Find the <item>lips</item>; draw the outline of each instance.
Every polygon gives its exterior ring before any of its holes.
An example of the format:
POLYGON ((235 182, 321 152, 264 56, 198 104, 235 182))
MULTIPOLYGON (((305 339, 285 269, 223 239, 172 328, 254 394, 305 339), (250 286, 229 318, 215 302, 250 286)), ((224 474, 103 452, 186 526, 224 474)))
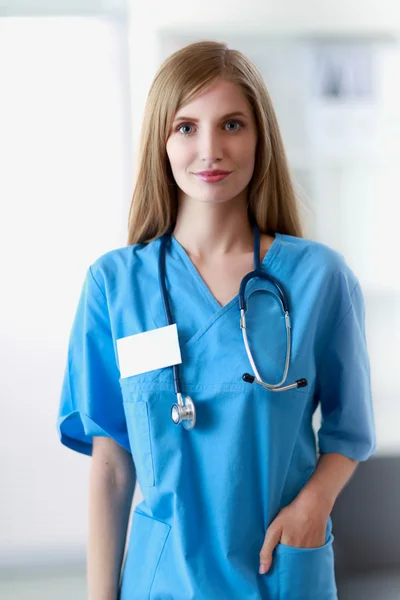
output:
POLYGON ((222 172, 224 173, 210 175, 195 173, 196 177, 204 182, 209 183, 217 183, 229 177, 230 173, 228 172, 222 172))
POLYGON ((209 171, 204 171, 195 173, 195 175, 197 175, 207 177, 212 177, 220 175, 227 175, 231 173, 232 172, 221 170, 213 170, 209 171))

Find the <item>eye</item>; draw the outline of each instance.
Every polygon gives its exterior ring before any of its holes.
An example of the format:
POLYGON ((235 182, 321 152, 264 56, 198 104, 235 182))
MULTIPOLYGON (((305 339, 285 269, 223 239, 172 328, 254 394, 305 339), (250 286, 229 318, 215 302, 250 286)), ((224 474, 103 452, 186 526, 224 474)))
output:
POLYGON ((186 123, 182 124, 178 126, 177 131, 183 135, 187 135, 187 133, 180 132, 180 129, 184 127, 190 127, 190 124, 189 124, 186 123))
MULTIPOLYGON (((229 120, 231 121, 227 121, 227 123, 236 123, 240 125, 240 129, 243 125, 244 124, 240 121, 236 120, 229 120)), ((230 131, 237 131, 237 129, 232 130, 231 128, 230 131)))
MULTIPOLYGON (((184 127, 192 127, 192 124, 188 123, 183 123, 178 126, 176 130, 184 136, 188 136, 191 132, 186 132, 186 133, 179 131, 184 127)), ((241 121, 237 120, 230 120, 225 123, 225 124, 230 123, 235 123, 240 125, 239 129, 243 127, 243 123, 241 121)), ((238 131, 237 127, 236 129, 229 129, 228 131, 234 132, 238 131)))

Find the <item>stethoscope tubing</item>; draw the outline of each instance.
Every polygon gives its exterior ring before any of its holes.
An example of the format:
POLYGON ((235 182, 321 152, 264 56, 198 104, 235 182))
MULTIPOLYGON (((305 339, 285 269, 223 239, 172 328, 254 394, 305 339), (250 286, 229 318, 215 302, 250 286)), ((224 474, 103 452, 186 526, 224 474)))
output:
MULTIPOLYGON (((287 386, 281 387, 286 380, 290 363, 291 347, 291 325, 287 300, 283 288, 277 280, 261 270, 260 263, 260 232, 258 226, 254 222, 254 270, 245 275, 241 281, 238 296, 240 315, 240 325, 247 355, 255 376, 248 373, 243 374, 242 378, 245 382, 258 384, 269 391, 280 392, 308 385, 307 379, 303 378, 287 386), (281 381, 275 385, 262 381, 251 352, 247 335, 246 318, 247 306, 245 298, 246 285, 254 278, 258 278, 270 281, 277 288, 279 296, 271 291, 279 300, 285 317, 286 337, 286 354, 284 371, 281 381)), ((192 399, 188 395, 183 403, 181 383, 178 365, 172 365, 173 373, 174 389, 178 402, 172 406, 171 414, 173 421, 177 424, 182 423, 186 429, 192 429, 196 421, 196 410, 192 399)), ((173 234, 169 231, 161 237, 158 265, 160 290, 168 326, 173 323, 168 294, 166 287, 165 254, 166 242, 173 234)))

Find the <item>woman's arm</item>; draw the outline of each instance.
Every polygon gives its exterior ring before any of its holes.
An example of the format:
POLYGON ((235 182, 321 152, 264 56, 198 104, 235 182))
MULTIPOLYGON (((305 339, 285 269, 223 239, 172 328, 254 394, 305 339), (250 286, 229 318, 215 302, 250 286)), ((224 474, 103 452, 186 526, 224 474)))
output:
POLYGON ((105 437, 93 437, 93 448, 90 473, 89 498, 89 527, 87 561, 88 600, 117 600, 121 568, 123 559, 131 506, 136 480, 136 473, 132 456, 111 438, 105 437))
POLYGON ((318 502, 322 502, 326 504, 330 514, 337 498, 340 493, 352 476, 359 462, 338 453, 327 453, 321 455, 315 470, 313 474, 306 484, 299 493, 298 498, 304 500, 306 503, 314 498, 318 502))

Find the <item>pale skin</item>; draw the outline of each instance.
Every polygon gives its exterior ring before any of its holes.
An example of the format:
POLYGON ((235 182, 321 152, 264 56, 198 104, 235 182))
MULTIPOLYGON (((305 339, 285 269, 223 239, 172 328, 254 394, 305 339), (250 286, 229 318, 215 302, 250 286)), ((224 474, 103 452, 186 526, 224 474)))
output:
POLYGON ((118 595, 119 582, 130 512, 136 479, 135 467, 131 454, 111 438, 94 436, 93 441, 93 449, 90 469, 89 488, 89 513, 88 526, 87 571, 88 600, 116 600, 118 595))
MULTIPOLYGON (((253 268, 253 232, 247 217, 247 191, 254 169, 257 131, 250 107, 239 88, 227 81, 219 81, 209 90, 176 113, 167 144, 167 153, 177 186, 179 207, 176 225, 173 234, 186 251, 208 287, 221 306, 225 305, 237 294, 242 277, 253 268), (198 179, 193 173, 214 169, 231 170, 229 177, 219 183, 209 184, 198 179), (223 116, 238 111, 243 112, 242 116, 223 116)), ((132 456, 111 438, 94 437, 90 477, 89 509, 89 529, 87 571, 89 600, 116 600, 136 476, 132 456)), ((317 547, 324 544, 327 520, 338 495, 353 473, 357 462, 339 454, 333 453, 321 456, 314 474, 292 503, 281 510, 266 531, 263 545, 260 551, 260 560, 269 570, 272 560, 272 551, 279 542, 297 547, 317 547)), ((264 258, 274 238, 262 233, 260 245, 260 259, 264 258)))

